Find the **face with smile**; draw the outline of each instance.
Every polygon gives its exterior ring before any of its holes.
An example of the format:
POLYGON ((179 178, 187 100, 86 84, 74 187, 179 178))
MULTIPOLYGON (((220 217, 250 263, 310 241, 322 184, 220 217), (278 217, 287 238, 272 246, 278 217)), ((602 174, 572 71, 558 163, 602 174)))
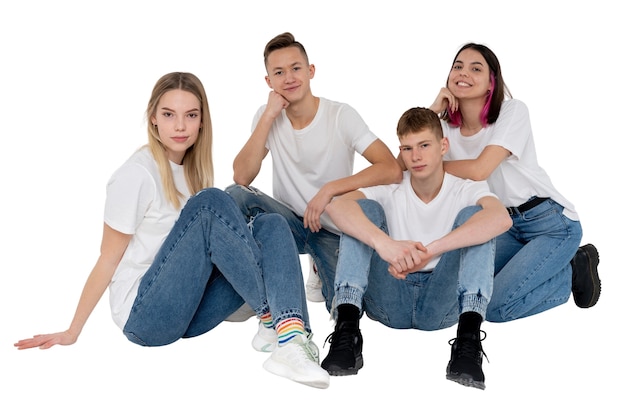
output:
POLYGON ((178 89, 168 91, 162 95, 157 105, 155 113, 151 118, 151 123, 157 126, 160 141, 166 149, 167 156, 169 160, 177 164, 181 164, 186 151, 197 141, 201 125, 201 105, 199 100, 195 95, 190 92, 178 89))
POLYGON ((437 175, 443 174, 443 164, 442 166, 443 155, 448 151, 448 140, 444 137, 440 141, 430 129, 426 129, 416 133, 410 133, 400 138, 400 151, 401 157, 407 169, 411 174, 411 180, 413 184, 416 181, 426 181, 432 178, 434 180, 437 175))
POLYGON ((489 66, 481 53, 473 49, 469 48, 460 52, 454 62, 448 78, 447 86, 454 96, 460 99, 467 98, 484 98, 491 87, 489 66))
POLYGON ((296 103, 310 94, 310 80, 314 77, 315 69, 314 65, 308 63, 306 58, 298 47, 293 46, 280 49, 274 51, 269 54, 266 67, 268 75, 265 78, 269 87, 282 96, 291 104, 296 103))

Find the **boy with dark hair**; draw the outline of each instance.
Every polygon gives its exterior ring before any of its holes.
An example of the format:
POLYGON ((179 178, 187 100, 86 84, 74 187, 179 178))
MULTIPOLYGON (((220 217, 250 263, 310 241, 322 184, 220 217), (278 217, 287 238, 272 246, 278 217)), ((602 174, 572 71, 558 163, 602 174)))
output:
POLYGON ((321 301, 330 309, 339 241, 339 231, 325 213, 326 207, 334 197, 362 187, 399 182, 402 176, 400 166, 387 146, 371 132, 359 114, 349 105, 314 96, 309 83, 315 74, 315 66, 310 63, 304 46, 289 32, 278 35, 268 42, 264 51, 264 59, 267 72, 265 79, 270 91, 267 104, 260 107, 253 120, 253 132, 233 162, 235 184, 225 189, 239 205, 245 215, 250 218, 261 212, 278 212, 288 220, 300 253, 312 256, 323 284, 321 301), (273 192, 272 198, 250 185, 257 175, 267 154, 271 152, 273 171, 273 192), (372 164, 359 172, 353 174, 354 158, 357 152, 372 164))

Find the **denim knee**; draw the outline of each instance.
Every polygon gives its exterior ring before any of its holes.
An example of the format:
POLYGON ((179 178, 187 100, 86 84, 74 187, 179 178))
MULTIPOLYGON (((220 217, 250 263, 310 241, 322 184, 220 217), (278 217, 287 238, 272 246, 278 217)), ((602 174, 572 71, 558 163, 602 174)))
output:
POLYGON ((264 230, 274 230, 272 231, 283 230, 290 234, 287 236, 291 237, 291 232, 288 224, 286 219, 281 215, 277 213, 272 213, 262 212, 253 217, 250 221, 249 226, 252 230, 256 226, 267 228, 264 230))
POLYGON ((384 211, 382 207, 377 201, 369 199, 361 199, 356 201, 361 208, 368 219, 373 223, 379 227, 383 226, 386 222, 386 219, 384 211))
POLYGON ((228 193, 229 194, 237 193, 245 190, 247 187, 234 183, 226 187, 224 191, 228 193))
POLYGON ((225 201, 230 200, 230 197, 223 191, 219 189, 214 187, 209 187, 201 190, 194 195, 189 199, 185 205, 184 210, 188 211, 204 207, 215 205, 216 202, 225 201))
POLYGON ((232 184, 226 187, 224 191, 228 194, 232 196, 236 201, 242 200, 249 196, 253 196, 262 195, 262 192, 258 189, 254 187, 250 186, 245 186, 237 184, 232 184))
POLYGON ((469 206, 462 209, 456 216, 453 228, 456 228, 463 224, 472 216, 476 213, 483 209, 478 205, 472 205, 474 206, 469 206))
POLYGON ((165 333, 155 331, 153 335, 148 335, 141 336, 137 333, 126 328, 122 331, 129 341, 140 346, 149 347, 156 347, 168 345, 180 339, 182 335, 167 334, 165 333))

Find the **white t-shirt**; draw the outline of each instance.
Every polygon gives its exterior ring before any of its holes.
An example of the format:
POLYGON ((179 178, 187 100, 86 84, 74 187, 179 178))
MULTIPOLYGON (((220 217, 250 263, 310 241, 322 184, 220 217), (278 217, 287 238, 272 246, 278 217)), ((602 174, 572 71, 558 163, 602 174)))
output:
MULTIPOLYGON (((401 184, 382 185, 360 189, 368 199, 376 200, 384 209, 389 230, 389 236, 395 240, 406 240, 417 241, 426 245, 450 233, 458 213, 465 207, 476 205, 479 200, 486 196, 496 196, 490 191, 486 182, 461 179, 450 174, 445 174, 440 192, 431 202, 425 203, 416 195, 411 185, 410 172, 405 171, 401 184)), ((422 271, 432 270, 438 262, 440 257, 432 259, 422 271)))
MULTIPOLYGON (((123 329, 135 299, 140 280, 153 261, 164 240, 168 235, 179 216, 180 210, 173 207, 165 195, 157 165, 148 147, 143 147, 131 156, 112 176, 108 182, 104 216, 105 224, 122 233, 133 235, 112 279, 109 289, 111 311, 114 322, 123 329)), ((176 187, 186 198, 190 197, 182 166, 170 162, 176 187)))
POLYGON ((539 166, 527 106, 519 100, 511 99, 503 102, 500 114, 496 122, 482 129, 474 135, 465 137, 461 133, 459 127, 453 127, 443 120, 442 123, 444 136, 448 137, 450 144, 450 150, 445 156, 445 160, 455 160, 476 159, 487 145, 499 145, 510 151, 511 155, 496 168, 487 180, 492 191, 498 196, 505 206, 516 207, 524 203, 533 196, 544 197, 549 197, 564 207, 564 215, 573 220, 579 220, 574 205, 557 191, 546 172, 539 166))
MULTIPOLYGON (((378 138, 370 130, 358 113, 349 105, 320 98, 318 110, 312 122, 301 130, 294 130, 284 110, 273 123, 265 146, 271 152, 273 169, 273 197, 285 204, 299 216, 303 216, 306 206, 324 184, 337 179, 347 177, 353 174, 354 158, 355 152, 361 154, 378 138)), ((325 212, 321 218, 322 226, 335 233, 340 233, 325 212)), ((254 130, 266 106, 262 105, 254 117, 252 128, 254 130)))

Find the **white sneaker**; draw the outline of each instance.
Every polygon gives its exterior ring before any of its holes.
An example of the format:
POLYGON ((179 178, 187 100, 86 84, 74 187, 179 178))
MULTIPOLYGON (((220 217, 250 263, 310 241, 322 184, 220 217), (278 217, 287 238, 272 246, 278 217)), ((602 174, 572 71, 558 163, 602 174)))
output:
POLYGON ((317 268, 313 259, 309 255, 310 266, 309 275, 305 286, 306 292, 306 297, 308 301, 315 302, 325 302, 325 299, 322 293, 322 283, 317 271, 317 268))
POLYGON ((307 339, 302 335, 297 335, 289 342, 283 346, 277 348, 264 363, 263 366, 266 370, 272 373, 312 387, 325 389, 329 387, 330 378, 329 374, 319 364, 319 350, 311 339, 312 335, 311 333, 307 339))
POLYGON ((252 345, 254 349, 260 352, 272 352, 276 349, 277 345, 277 334, 274 328, 266 328, 259 320, 259 325, 258 330, 254 337, 252 341, 252 345))
POLYGON ((245 302, 241 307, 225 319, 225 321, 234 322, 243 322, 247 320, 247 319, 256 315, 253 309, 245 302))

